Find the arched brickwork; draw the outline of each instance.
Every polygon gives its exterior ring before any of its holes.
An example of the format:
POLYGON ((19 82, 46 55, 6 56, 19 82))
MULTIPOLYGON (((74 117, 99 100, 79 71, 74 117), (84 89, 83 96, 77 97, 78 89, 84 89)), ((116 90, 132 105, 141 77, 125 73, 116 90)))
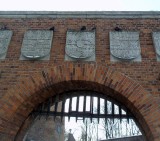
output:
POLYGON ((122 74, 116 71, 105 66, 98 65, 94 64, 72 63, 67 63, 48 69, 44 70, 41 72, 32 74, 32 76, 28 76, 25 78, 21 78, 18 83, 15 87, 10 89, 3 97, 0 102, 1 106, 0 113, 0 132, 1 140, 6 141, 22 140, 23 130, 30 124, 32 120, 29 116, 34 107, 35 107, 40 103, 51 96, 64 92, 72 90, 91 90, 99 92, 103 92, 104 94, 109 95, 114 98, 121 102, 129 108, 134 115, 138 121, 144 132, 148 141, 160 141, 160 108, 158 104, 151 94, 150 94, 139 84, 133 80, 122 74))

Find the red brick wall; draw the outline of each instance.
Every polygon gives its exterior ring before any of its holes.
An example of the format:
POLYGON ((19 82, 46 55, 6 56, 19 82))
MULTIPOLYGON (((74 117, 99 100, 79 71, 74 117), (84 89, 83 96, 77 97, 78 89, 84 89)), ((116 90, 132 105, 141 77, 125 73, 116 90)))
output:
POLYGON ((23 127, 24 121, 27 119, 33 108, 46 99, 55 94, 71 90, 86 89, 98 91, 110 95, 114 98, 117 99, 125 105, 133 112, 144 132, 148 141, 160 141, 160 69, 160 62, 157 62, 155 52, 151 35, 152 31, 156 31, 160 30, 160 19, 155 18, 149 19, 112 19, 99 19, 67 18, 63 19, 59 18, 54 19, 50 18, 4 18, 0 17, 0 23, 6 25, 8 29, 12 30, 13 34, 6 58, 5 60, 0 61, 0 110, 0 137, 2 141, 13 141, 16 135, 19 136, 20 131, 23 127), (79 30, 84 24, 89 31, 92 27, 96 26, 96 62, 65 62, 64 59, 66 35, 67 29, 72 29, 79 30), (140 31, 140 44, 141 48, 142 62, 110 62, 109 36, 109 32, 113 30, 117 26, 126 31, 140 31), (55 29, 51 53, 50 61, 23 61, 19 60, 23 36, 26 30, 31 29, 48 29, 54 25, 55 29), (42 71, 46 71, 46 78, 43 78, 42 71))

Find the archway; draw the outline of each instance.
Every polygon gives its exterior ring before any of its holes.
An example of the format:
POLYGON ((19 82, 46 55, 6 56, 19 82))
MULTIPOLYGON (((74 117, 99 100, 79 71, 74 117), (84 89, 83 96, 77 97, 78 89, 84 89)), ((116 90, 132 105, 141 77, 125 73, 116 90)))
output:
POLYGON ((158 105, 154 99, 141 85, 122 74, 105 66, 101 66, 93 64, 77 64, 67 63, 52 68, 32 75, 22 79, 15 87, 9 90, 1 100, 2 106, 1 104, 0 117, 1 121, 0 125, 1 129, 1 135, 2 139, 6 141, 21 140, 23 136, 27 126, 31 121, 29 115, 36 106, 50 97, 57 94, 69 91, 78 90, 91 90, 104 93, 116 99, 125 105, 134 115, 138 121, 144 132, 146 136, 147 140, 151 141, 155 140, 159 138, 158 129, 159 124, 160 110, 158 109, 158 105), (158 123, 153 125, 152 122, 158 123))
POLYGON ((62 93, 58 95, 51 97, 34 109, 31 115, 36 118, 32 125, 25 136, 24 140, 46 140, 48 141, 57 140, 61 141, 68 140, 68 135, 72 134, 69 132, 73 131, 76 140, 88 140, 93 141, 109 139, 116 138, 122 138, 126 137, 137 136, 137 138, 143 138, 141 132, 137 126, 135 119, 131 112, 122 104, 112 98, 108 95, 92 91, 87 91, 84 90, 80 91, 73 91, 62 93))

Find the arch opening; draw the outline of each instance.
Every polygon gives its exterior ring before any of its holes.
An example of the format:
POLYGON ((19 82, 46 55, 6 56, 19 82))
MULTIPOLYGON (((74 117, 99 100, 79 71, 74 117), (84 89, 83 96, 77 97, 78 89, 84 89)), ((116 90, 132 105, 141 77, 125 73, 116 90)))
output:
MULTIPOLYGON (((139 125, 136 120, 134 116, 126 106, 120 102, 103 93, 92 91, 88 91, 82 90, 80 91, 71 91, 59 94, 51 97, 44 102, 40 104, 32 111, 31 115, 36 119, 43 120, 43 122, 45 117, 45 119, 54 120, 53 125, 54 123, 56 127, 58 121, 59 130, 64 130, 60 134, 64 135, 59 135, 59 141, 68 140, 70 133, 66 130, 73 129, 75 137, 77 141, 81 140, 88 141, 96 141, 102 139, 122 138, 127 137, 140 139, 141 141, 145 141, 144 136, 138 127, 139 125), (65 131, 67 132, 65 137, 64 132, 65 131), (80 126, 76 129, 75 126, 80 126)), ((36 139, 36 136, 33 137, 33 133, 32 135, 30 130, 25 139, 29 139, 33 138, 36 139)), ((38 136, 37 140, 40 137, 38 136)))

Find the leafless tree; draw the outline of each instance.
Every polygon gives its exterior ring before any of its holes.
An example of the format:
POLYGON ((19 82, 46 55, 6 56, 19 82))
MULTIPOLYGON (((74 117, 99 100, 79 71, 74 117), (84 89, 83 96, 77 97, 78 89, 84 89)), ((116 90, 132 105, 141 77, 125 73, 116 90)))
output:
POLYGON ((96 140, 96 136, 97 128, 96 127, 97 125, 93 120, 92 124, 89 118, 87 118, 84 120, 84 124, 82 124, 81 129, 82 133, 81 134, 81 141, 95 141, 96 140))
MULTIPOLYGON (((106 139, 116 138, 120 138, 126 136, 130 136, 141 135, 141 133, 138 127, 133 119, 125 119, 111 118, 113 119, 109 118, 105 118, 107 119, 101 119, 101 122, 100 123, 103 128, 103 129, 105 133, 106 139)), ((112 107, 108 105, 109 109, 108 107, 109 113, 112 109, 112 107)), ((118 107, 115 107, 115 112, 119 110, 118 107)), ((100 107, 102 108, 103 111, 104 109, 104 107, 100 107)))

